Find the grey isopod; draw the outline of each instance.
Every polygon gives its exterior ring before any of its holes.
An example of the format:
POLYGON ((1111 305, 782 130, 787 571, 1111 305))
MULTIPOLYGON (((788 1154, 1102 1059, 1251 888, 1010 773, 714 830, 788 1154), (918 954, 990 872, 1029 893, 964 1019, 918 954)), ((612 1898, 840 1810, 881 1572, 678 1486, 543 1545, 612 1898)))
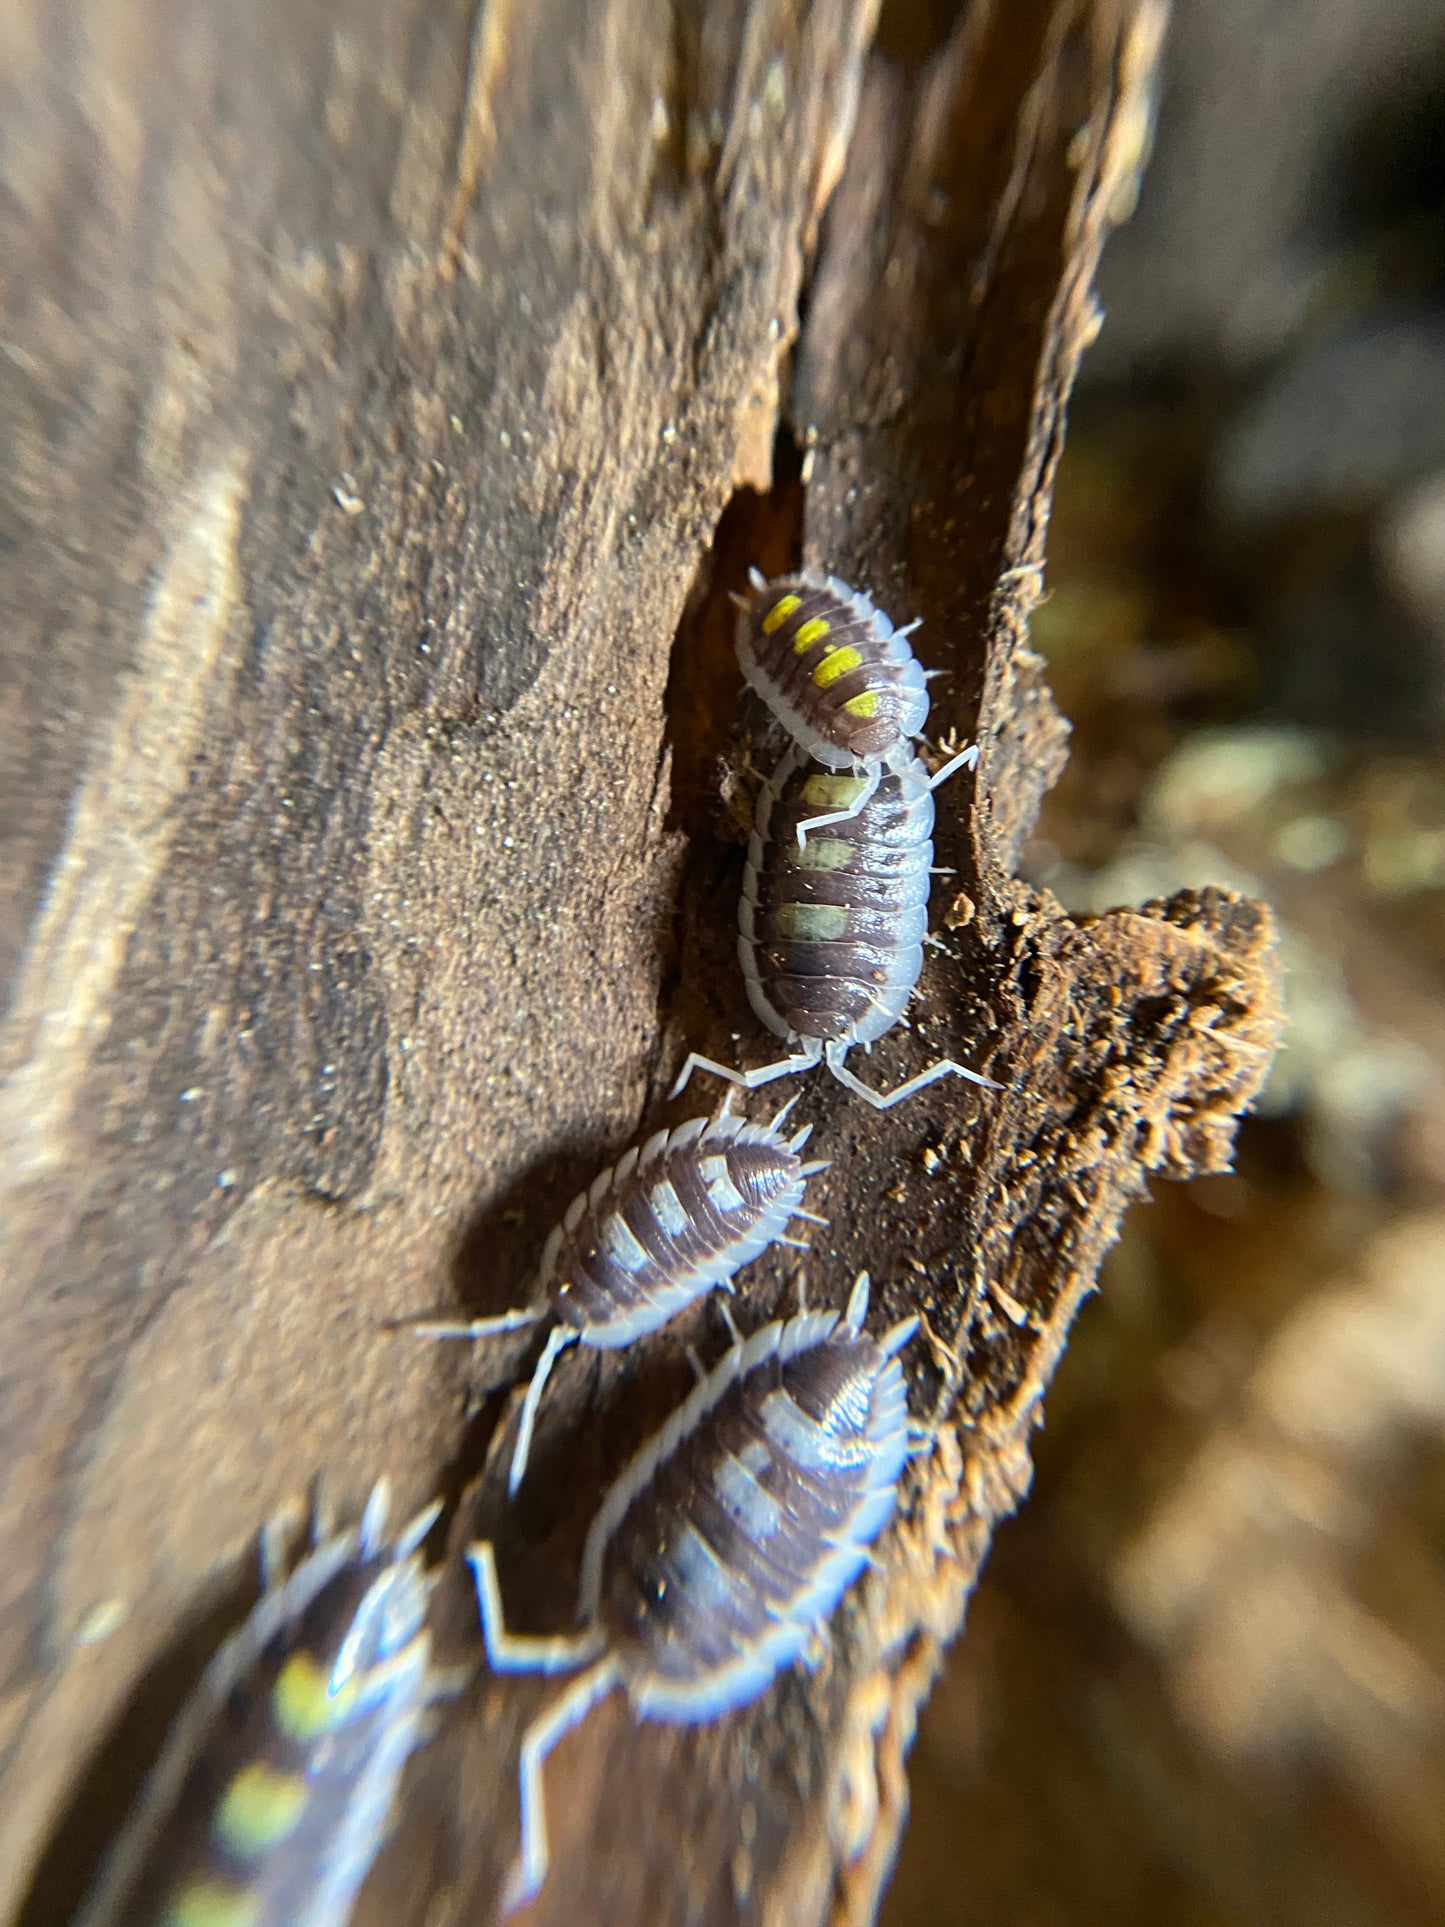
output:
POLYGON ((718 1285, 730 1289, 732 1276, 773 1242, 784 1242, 791 1217, 811 1218, 802 1207, 807 1178, 826 1167, 825 1162, 803 1163, 800 1155, 813 1127, 781 1135, 791 1103, 765 1125, 751 1125, 725 1108, 715 1119, 695 1118, 630 1150, 574 1200, 544 1246, 538 1288, 540 1305, 466 1323, 426 1323, 417 1328, 424 1337, 483 1337, 555 1316, 526 1395, 508 1482, 514 1493, 524 1474, 543 1390, 559 1352, 574 1343, 612 1350, 652 1332, 718 1285))
POLYGON ((913 760, 912 740, 921 735, 930 708, 926 682, 933 673, 921 668, 907 641, 918 622, 897 629, 869 597, 832 576, 803 572, 767 581, 754 569, 750 575, 753 598, 741 598, 735 648, 746 680, 806 754, 830 769, 863 776, 840 808, 799 820, 794 829, 801 847, 809 832, 856 815, 887 769, 905 769, 913 760))
POLYGON ((777 1674, 804 1654, 870 1556, 868 1548, 889 1520, 911 1441, 905 1382, 896 1356, 917 1326, 909 1317, 876 1340, 863 1333, 870 1288, 866 1272, 857 1281, 845 1312, 804 1312, 735 1344, 639 1453, 607 1493, 585 1542, 579 1589, 580 1635, 522 1637, 507 1632, 492 1546, 482 1542, 471 1549, 484 1641, 493 1670, 553 1673, 587 1668, 527 1730, 520 1754, 521 1851, 503 1904, 517 1905, 539 1890, 549 1865, 541 1771, 549 1752, 603 1695, 622 1685, 638 1717, 678 1723, 703 1724, 754 1700, 777 1674))
POLYGON ((832 817, 830 833, 799 847, 794 831, 809 809, 835 801, 849 802, 867 779, 821 772, 796 748, 789 748, 758 797, 740 904, 739 953, 750 1003, 766 1028, 800 1051, 752 1071, 740 1072, 693 1051, 671 1092, 676 1097, 696 1069, 705 1069, 749 1089, 824 1061, 835 1078, 879 1110, 889 1108, 947 1073, 996 1090, 996 1082, 949 1059, 940 1059, 886 1095, 870 1089, 843 1061, 854 1044, 869 1045, 898 1023, 921 973, 932 855, 933 789, 958 766, 957 758, 932 778, 916 756, 886 772, 857 808, 832 817))
POLYGON ((432 1585, 415 1550, 440 1508, 421 1513, 390 1546, 384 1540, 388 1494, 384 1480, 373 1491, 359 1528, 328 1539, 283 1581, 274 1581, 237 1633, 220 1648, 174 1727, 137 1807, 106 1860, 75 1927, 335 1927, 341 1927, 378 1849, 402 1766, 423 1735, 427 1706, 448 1684, 430 1669, 430 1638, 423 1625, 432 1585))

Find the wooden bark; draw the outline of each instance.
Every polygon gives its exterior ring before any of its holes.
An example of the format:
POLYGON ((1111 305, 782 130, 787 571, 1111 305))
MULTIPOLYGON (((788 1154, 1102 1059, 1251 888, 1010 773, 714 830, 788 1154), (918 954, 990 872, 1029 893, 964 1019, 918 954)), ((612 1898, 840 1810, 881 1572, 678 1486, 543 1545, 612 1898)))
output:
MULTIPOLYGON (((343 1513, 386 1471, 404 1503, 461 1498, 450 1531, 497 1536, 512 1620, 532 1630, 566 1624, 588 1505, 720 1335, 705 1307, 632 1357, 568 1356, 549 1395, 532 1478, 509 1510, 498 1479, 528 1344, 424 1348, 393 1325, 443 1304, 490 1312, 522 1300, 546 1230, 576 1189, 639 1132, 706 1107, 661 1099, 686 1045, 763 1060, 732 952, 746 758, 772 752, 732 668, 724 590, 801 549, 924 623, 938 728, 982 737, 983 769, 940 792, 941 932, 913 1021, 865 1065, 884 1084, 946 1050, 1008 1084, 997 1098, 948 1082, 881 1119, 817 1076, 799 1106, 828 1158, 812 1252, 755 1266, 736 1313, 750 1327, 806 1289, 832 1303, 867 1264, 880 1317, 925 1311, 932 1340, 910 1353, 915 1409, 941 1421, 872 1572, 839 1614, 828 1663, 706 1731, 638 1727, 608 1702, 548 1767, 555 1864, 536 1921, 867 1920, 903 1824, 911 1726, 997 1522, 1028 1485, 1027 1438, 1074 1312, 1144 1176, 1220 1168, 1278 1021, 1267 918, 1260 906, 1206 892, 1076 925, 1010 871, 1065 737, 1027 637, 1069 384, 1094 327, 1090 277, 1143 158, 1160 0, 974 0, 945 28, 926 10, 861 0, 484 0, 20 2, 4 22, 4 553, 6 928, 0 1566, 0 1896, 30 1923, 64 1919, 219 1626, 245 1607, 257 1528, 319 1483, 343 1513), (805 453, 801 477, 763 500, 779 421, 805 453)), ((515 1745, 549 1687, 479 1673, 418 1763, 360 1914, 363 1921, 485 1920, 516 1841, 515 1745)), ((454 1562, 438 1601, 446 1657, 476 1662, 475 1613, 454 1562)))

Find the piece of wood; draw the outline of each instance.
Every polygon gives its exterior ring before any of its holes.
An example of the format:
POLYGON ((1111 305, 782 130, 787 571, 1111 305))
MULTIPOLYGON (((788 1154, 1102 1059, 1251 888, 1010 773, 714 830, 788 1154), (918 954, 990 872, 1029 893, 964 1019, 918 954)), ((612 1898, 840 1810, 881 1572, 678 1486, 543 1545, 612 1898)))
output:
MULTIPOLYGON (((788 1303, 794 1272, 829 1301, 868 1263, 884 1317, 923 1308, 936 1342, 911 1354, 916 1408, 950 1415, 872 1574, 841 1615, 829 1664, 707 1732, 635 1727, 614 1701, 562 1746, 547 1772, 556 1861, 536 1921, 866 1920, 902 1825, 910 1726, 996 1521, 1024 1490, 1037 1402, 1121 1212, 1146 1175, 1219 1168, 1278 1021, 1263 910, 1213 892, 1075 925, 1008 873, 1064 739, 1026 635, 1070 379, 1095 320, 1088 291, 1100 244, 1142 161, 1158 0, 978 0, 936 33, 928 9, 888 9, 874 54, 869 0, 661 6, 633 0, 335 0, 330 9, 90 0, 66 16, 27 0, 7 20, 4 425, 6 929, 0 1571, 0 1899, 34 1925, 64 1918, 223 1618, 243 1608, 257 1528, 315 1479, 351 1515, 381 1470, 408 1503, 475 1483, 452 1532, 496 1531, 512 1617, 531 1630, 566 1623, 587 1504, 686 1379, 682 1344, 716 1345, 706 1308, 633 1358, 563 1360, 519 1503, 502 1508, 497 1477, 527 1344, 426 1348, 388 1324, 459 1300, 479 1313, 521 1302, 545 1232, 578 1185, 648 1125, 703 1110, 712 1093, 658 1104, 685 1044, 762 1059, 732 953, 739 850, 715 791, 741 714, 721 593, 748 561, 786 561, 788 505, 806 501, 805 553, 872 589, 896 618, 922 614, 938 724, 983 736, 984 769, 939 794, 947 953, 929 958, 916 1025, 873 1053, 879 1084, 945 1049, 1009 1083, 999 1099, 947 1084, 881 1120, 818 1077, 808 1083, 831 1226, 802 1265, 760 1264, 738 1309, 745 1325, 788 1303), (764 485, 780 413, 806 449, 803 483, 718 519, 739 485, 764 485)), ((515 1744, 547 1687, 480 1676, 421 1758, 359 1918, 415 1923, 486 1918, 516 1841, 515 1744)), ((455 1564, 438 1601, 447 1656, 476 1660, 475 1614, 455 1564)))

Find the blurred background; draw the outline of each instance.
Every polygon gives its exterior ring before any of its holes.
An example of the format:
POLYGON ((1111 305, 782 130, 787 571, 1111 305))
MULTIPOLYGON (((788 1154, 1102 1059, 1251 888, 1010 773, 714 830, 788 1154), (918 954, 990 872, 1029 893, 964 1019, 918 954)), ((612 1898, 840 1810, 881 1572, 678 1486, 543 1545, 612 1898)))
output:
POLYGON ((1033 631, 1074 732, 1072 761, 1027 853, 1028 874, 1080 914, 1214 880, 1268 897, 1283 924, 1291 1027, 1262 1104, 1243 1128, 1235 1175, 1169 1187, 1133 1212, 1049 1397, 1032 1501, 999 1535, 961 1644, 923 1719, 914 1756, 913 1812, 884 1926, 1082 1927, 1091 1921, 1171 1927, 1406 1927, 1445 1920, 1445 0, 1176 0, 1154 160, 1135 216, 1105 254, 1105 330, 1086 365, 1058 490, 1047 583, 1033 631))

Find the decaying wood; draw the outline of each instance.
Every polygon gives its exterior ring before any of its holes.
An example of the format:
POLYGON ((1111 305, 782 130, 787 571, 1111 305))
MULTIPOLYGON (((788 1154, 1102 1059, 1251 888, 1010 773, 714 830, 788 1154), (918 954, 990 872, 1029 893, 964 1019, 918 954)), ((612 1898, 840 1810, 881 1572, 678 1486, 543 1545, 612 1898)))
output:
MULTIPOLYGON (((787 503, 804 502, 803 549, 924 623, 938 726, 982 736, 983 771, 939 793, 944 951, 930 956, 916 1018, 867 1063, 880 1084, 946 1049, 1008 1084, 998 1099, 945 1084, 883 1119, 810 1079, 829 1226, 802 1264, 759 1264, 738 1309, 745 1325, 790 1302, 796 1277, 827 1302, 867 1263, 886 1315, 925 1310, 932 1341, 909 1354, 916 1408, 943 1421, 874 1571, 841 1613, 828 1662, 709 1731, 636 1728, 614 1701, 562 1746, 547 1772, 556 1864, 535 1921, 867 1920, 902 1826, 910 1727, 997 1521, 1028 1484, 1027 1437, 1074 1311, 1144 1174, 1218 1169, 1265 1064, 1277 1017, 1265 912, 1215 892, 1076 924, 1009 877, 1014 853, 1063 756, 1063 731, 1026 638, 1068 388, 1093 327, 1093 264, 1142 160, 1159 0, 976 0, 936 42, 920 10, 857 0, 649 5, 646 0, 337 0, 329 7, 88 3, 24 0, 7 23, 4 436, 7 872, 3 1319, 0 1892, 32 1924, 64 1918, 221 1618, 243 1605, 257 1527, 317 1480, 344 1511, 386 1470, 404 1503, 465 1492, 451 1535, 496 1534, 512 1619, 536 1631, 566 1623, 588 1503, 719 1336, 705 1307, 635 1357, 563 1361, 519 1503, 503 1507, 499 1479, 527 1344, 427 1349, 389 1325, 457 1299, 481 1313, 519 1302, 547 1228, 576 1188, 641 1128, 702 1109, 660 1102, 685 1043, 761 1061, 731 946, 741 850, 718 788, 747 794, 746 753, 768 751, 731 668, 724 595, 748 562, 788 560, 787 503), (733 491, 764 484, 780 418, 804 449, 803 478, 768 504, 733 491)), ((515 1841, 515 1744, 547 1687, 481 1675, 444 1715, 361 1907, 367 1922, 486 1919, 515 1841)), ((475 1614, 454 1564, 438 1602, 447 1656, 476 1660, 475 1614)))

